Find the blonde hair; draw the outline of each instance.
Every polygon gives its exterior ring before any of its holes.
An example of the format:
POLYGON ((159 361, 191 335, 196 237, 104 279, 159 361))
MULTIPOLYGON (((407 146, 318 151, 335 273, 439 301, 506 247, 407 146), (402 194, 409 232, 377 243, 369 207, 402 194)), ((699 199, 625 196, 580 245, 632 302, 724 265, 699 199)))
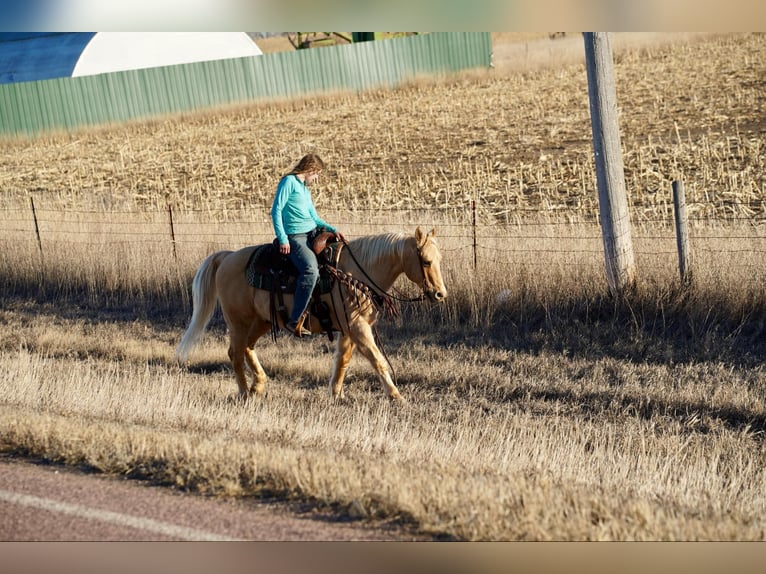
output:
POLYGON ((288 175, 294 175, 314 172, 318 173, 324 170, 325 165, 322 159, 316 154, 311 153, 304 156, 296 165, 288 175))

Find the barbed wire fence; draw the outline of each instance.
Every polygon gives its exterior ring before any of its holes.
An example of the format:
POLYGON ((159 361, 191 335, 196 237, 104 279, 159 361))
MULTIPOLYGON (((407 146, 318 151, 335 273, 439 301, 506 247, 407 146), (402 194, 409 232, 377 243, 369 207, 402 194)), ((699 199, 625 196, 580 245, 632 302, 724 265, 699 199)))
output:
MULTIPOLYGON (((550 266, 554 257, 556 266, 567 267, 603 266, 603 246, 597 214, 567 214, 531 208, 519 209, 500 218, 490 210, 472 201, 469 205, 438 208, 373 207, 353 210, 333 209, 322 210, 323 216, 351 237, 392 231, 413 232, 416 226, 436 228, 445 257, 461 256, 461 264, 490 273, 509 263, 532 268, 550 266)), ((29 208, 16 207, 3 210, 3 231, 0 238, 7 246, 26 242, 35 244, 42 260, 53 246, 90 246, 106 248, 122 245, 151 245, 155 249, 167 249, 176 262, 185 249, 234 249, 248 245, 270 242, 273 238, 268 205, 260 205, 228 213, 200 210, 180 210, 169 204, 163 209, 130 210, 40 209, 31 197, 29 208)), ((739 273, 739 282, 766 284, 766 218, 761 215, 711 216, 709 205, 701 202, 689 202, 684 207, 699 215, 685 216, 687 238, 679 238, 679 215, 643 218, 633 222, 635 253, 641 269, 666 269, 675 264, 681 280, 703 260, 725 262, 726 273, 739 273)))

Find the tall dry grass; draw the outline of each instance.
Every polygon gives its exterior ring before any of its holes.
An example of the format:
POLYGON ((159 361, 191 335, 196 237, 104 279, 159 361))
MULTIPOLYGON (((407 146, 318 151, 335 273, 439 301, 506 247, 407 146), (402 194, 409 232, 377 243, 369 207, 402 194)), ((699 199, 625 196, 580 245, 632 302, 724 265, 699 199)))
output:
MULTIPOLYGON (((183 489, 221 496, 277 496, 335 510, 350 517, 395 520, 434 536, 472 540, 635 540, 761 539, 764 508, 764 372, 762 368, 763 291, 730 283, 725 297, 703 281, 687 293, 673 288, 675 270, 654 274, 626 301, 612 301, 605 293, 600 267, 580 245, 594 241, 590 235, 573 241, 571 254, 553 254, 553 266, 515 266, 498 251, 492 263, 475 274, 470 255, 447 251, 451 238, 443 238, 449 300, 441 307, 406 307, 400 322, 381 326, 382 340, 408 405, 400 410, 387 402, 368 364, 356 357, 352 363, 346 402, 332 403, 327 389, 332 350, 326 339, 261 341, 256 349, 270 377, 265 400, 242 405, 234 399, 235 385, 226 358, 226 337, 220 317, 188 366, 178 367, 171 358, 189 314, 187 289, 196 257, 175 261, 166 239, 110 252, 119 235, 111 234, 102 246, 65 244, 47 253, 37 296, 31 286, 41 278, 34 241, 28 251, 4 252, 3 278, 17 276, 0 321, 0 423, 3 451, 145 479, 183 489), (568 257, 584 264, 574 275, 568 257)), ((510 236, 522 252, 538 249, 541 241, 510 236)), ((553 240, 562 226, 547 229, 553 240)))
MULTIPOLYGON (((682 288, 679 280, 675 233, 670 221, 633 225, 638 277, 637 289, 622 301, 613 301, 606 291, 601 233, 597 223, 567 223, 550 216, 499 225, 485 215, 473 226, 470 215, 441 210, 425 212, 379 211, 375 214, 328 210, 325 217, 339 225, 349 237, 389 231, 413 233, 416 227, 435 228, 445 260, 443 270, 452 297, 436 309, 404 305, 404 318, 396 328, 406 328, 408 322, 434 322, 452 337, 464 336, 466 329, 490 333, 502 340, 522 337, 537 329, 551 330, 550 343, 561 337, 580 347, 591 337, 603 342, 614 336, 620 340, 623 320, 638 334, 650 333, 652 349, 671 344, 684 357, 726 355, 736 362, 763 349, 765 242, 761 228, 750 221, 694 221, 691 228, 693 287, 682 288), (612 326, 601 335, 579 336, 579 324, 603 321, 612 326)), ((199 263, 212 251, 272 241, 266 209, 219 213, 214 221, 207 212, 175 212, 172 238, 167 211, 103 212, 55 212, 37 208, 41 244, 36 239, 30 206, 3 214, 9 225, 0 238, 10 248, 0 252, 0 275, 6 296, 45 302, 53 300, 95 312, 104 310, 181 325, 191 314, 189 285, 199 263)), ((397 287, 407 296, 418 295, 415 287, 402 278, 397 287)), ((758 363, 752 356, 747 364, 758 363)))
POLYGON ((325 341, 261 344, 259 356, 272 377, 265 400, 242 405, 234 401, 231 374, 221 361, 226 346, 221 332, 211 337, 185 369, 173 365, 171 358, 179 330, 136 319, 63 318, 55 310, 23 309, 3 311, 3 325, 13 325, 16 341, 5 340, 0 355, 0 420, 4 451, 140 478, 188 490, 222 496, 279 496, 333 509, 348 516, 399 519, 425 533, 471 540, 678 540, 761 539, 764 508, 764 373, 714 361, 673 363, 631 361, 614 352, 571 353, 547 348, 534 352, 469 339, 436 345, 426 329, 385 340, 409 406, 399 409, 386 402, 367 365, 353 361, 347 401, 331 403, 326 386, 330 357, 325 341))
POLYGON ((64 135, 0 141, 0 183, 3 203, 0 260, 0 450, 120 474, 219 496, 274 496, 328 508, 351 517, 396 520, 440 537, 473 540, 763 540, 766 411, 763 162, 763 35, 733 35, 621 53, 617 62, 626 167, 640 278, 635 292, 614 301, 605 289, 583 70, 576 65, 417 83, 397 90, 269 103, 64 135), (171 357, 190 314, 188 284, 197 265, 208 252, 271 239, 265 212, 277 176, 305 151, 318 150, 332 167, 315 192, 320 211, 350 236, 436 225, 450 297, 443 306, 404 306, 401 321, 381 325, 381 337, 408 405, 401 409, 387 403, 367 363, 353 360, 345 402, 332 403, 327 396, 331 351, 326 339, 263 341, 256 348, 270 377, 265 400, 242 405, 233 400, 236 387, 226 361, 226 337, 220 316, 187 367, 174 364, 171 357), (694 286, 679 288, 669 197, 670 180, 684 179, 691 216, 694 286), (476 269, 467 207, 473 199, 478 207, 476 269), (44 249, 40 255, 31 218, 30 191, 35 201, 44 249), (169 237, 168 202, 175 208, 176 257, 169 237))

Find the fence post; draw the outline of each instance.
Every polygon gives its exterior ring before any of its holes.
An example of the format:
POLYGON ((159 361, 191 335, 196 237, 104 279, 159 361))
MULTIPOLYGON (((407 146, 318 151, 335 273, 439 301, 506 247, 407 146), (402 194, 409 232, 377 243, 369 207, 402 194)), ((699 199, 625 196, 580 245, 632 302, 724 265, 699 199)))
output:
POLYGON ((34 202, 33 197, 30 196, 30 201, 31 207, 34 223, 36 236, 39 250, 42 262, 44 257, 39 228, 35 205, 34 202))
POLYGON ((604 246, 607 280, 611 293, 621 295, 635 285, 636 272, 632 242, 631 231, 618 122, 617 102, 611 45, 608 32, 584 33, 585 53, 590 108, 602 234, 604 246))
POLYGON ((178 261, 177 260, 176 240, 175 238, 173 218, 172 204, 168 203, 167 208, 169 216, 169 221, 171 238, 173 251, 174 260, 178 261))
POLYGON ((476 220, 476 209, 475 200, 471 199, 472 223, 473 245, 473 267, 475 271, 477 268, 477 243, 476 220))
POLYGON ((685 203, 685 195, 683 181, 672 181, 672 188, 675 222, 677 250, 678 251, 679 269, 680 277, 682 285, 687 286, 691 284, 692 276, 690 266, 690 250, 688 230, 688 221, 685 203))

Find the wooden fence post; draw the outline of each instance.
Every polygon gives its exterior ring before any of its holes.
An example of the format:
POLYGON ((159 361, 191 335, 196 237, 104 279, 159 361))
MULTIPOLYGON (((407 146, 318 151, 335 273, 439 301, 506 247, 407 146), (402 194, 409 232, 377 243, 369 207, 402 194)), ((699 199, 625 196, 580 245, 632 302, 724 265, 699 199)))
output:
POLYGON ((685 195, 683 181, 672 181, 672 188, 675 222, 677 250, 678 254, 680 279, 683 286, 687 286, 691 284, 692 280, 690 250, 688 230, 688 221, 685 203, 685 195))
POLYGON ((584 33, 587 76, 600 213, 604 247, 607 282, 612 293, 619 296, 634 285, 636 274, 619 131, 616 93, 611 46, 608 32, 584 33))

